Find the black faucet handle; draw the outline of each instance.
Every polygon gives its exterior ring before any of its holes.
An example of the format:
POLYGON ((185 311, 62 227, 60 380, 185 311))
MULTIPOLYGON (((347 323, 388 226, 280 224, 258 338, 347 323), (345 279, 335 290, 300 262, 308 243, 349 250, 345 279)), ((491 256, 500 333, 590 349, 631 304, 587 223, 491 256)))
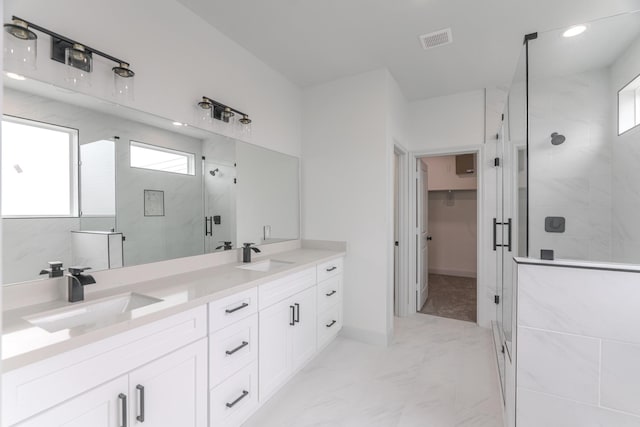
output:
POLYGON ((83 273, 85 271, 91 269, 91 267, 79 266, 68 267, 68 272, 72 275, 79 275, 83 273))
POLYGON ((243 246, 247 248, 251 247, 256 244, 254 243, 243 243, 243 246))

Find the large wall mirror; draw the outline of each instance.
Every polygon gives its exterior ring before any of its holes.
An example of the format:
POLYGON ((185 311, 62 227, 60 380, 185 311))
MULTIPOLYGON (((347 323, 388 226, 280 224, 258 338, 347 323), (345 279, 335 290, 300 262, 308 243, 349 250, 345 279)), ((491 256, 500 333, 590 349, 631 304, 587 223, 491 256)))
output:
POLYGON ((52 261, 62 261, 65 266, 86 265, 98 270, 128 266, 233 249, 245 242, 261 244, 299 238, 299 159, 189 126, 33 80, 16 81, 5 76, 2 133, 2 284, 8 284, 47 277, 39 274, 52 261))

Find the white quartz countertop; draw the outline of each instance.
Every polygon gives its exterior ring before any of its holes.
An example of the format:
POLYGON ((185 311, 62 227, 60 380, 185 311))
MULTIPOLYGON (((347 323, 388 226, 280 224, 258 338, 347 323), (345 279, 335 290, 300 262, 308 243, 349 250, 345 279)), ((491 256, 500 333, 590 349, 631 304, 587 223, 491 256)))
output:
POLYGON ((265 259, 284 261, 291 263, 267 272, 254 271, 237 268, 247 264, 233 263, 120 287, 111 287, 103 291, 92 292, 83 302, 70 303, 65 300, 57 300, 18 308, 3 312, 2 357, 3 371, 6 372, 109 337, 114 335, 192 308, 260 285, 313 266, 319 263, 343 256, 344 252, 316 249, 298 249, 290 251, 272 254, 253 261, 257 263, 265 259), (101 324, 85 326, 53 332, 49 332, 30 323, 26 318, 51 311, 71 307, 75 308, 102 299, 130 293, 131 292, 162 299, 161 301, 119 316, 101 324))

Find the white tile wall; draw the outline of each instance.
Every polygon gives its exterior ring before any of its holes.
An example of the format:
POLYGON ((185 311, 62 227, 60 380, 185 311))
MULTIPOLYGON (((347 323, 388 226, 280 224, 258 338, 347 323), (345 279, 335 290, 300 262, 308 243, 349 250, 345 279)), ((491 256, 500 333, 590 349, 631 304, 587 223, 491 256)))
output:
POLYGON ((585 268, 542 265, 518 264, 517 427, 573 427, 609 426, 614 427, 640 426, 640 326, 640 273, 592 269, 587 262, 585 268))
POLYGON ((601 405, 611 408, 640 415, 640 346, 626 343, 608 341, 604 340, 602 344, 601 405))
POLYGON ((518 383, 520 387, 593 404, 597 404, 599 395, 599 371, 600 341, 593 338, 531 329, 523 327, 519 329, 518 344, 528 351, 523 351, 518 354, 518 383))

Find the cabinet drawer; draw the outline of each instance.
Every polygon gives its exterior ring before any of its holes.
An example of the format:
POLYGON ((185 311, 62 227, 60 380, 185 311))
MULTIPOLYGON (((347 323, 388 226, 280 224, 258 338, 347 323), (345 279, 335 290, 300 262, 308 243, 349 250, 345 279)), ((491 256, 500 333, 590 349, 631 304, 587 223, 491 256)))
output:
POLYGON ((317 296, 318 312, 322 312, 341 301, 342 297, 342 275, 337 275, 319 283, 317 287, 317 296))
POLYGON ((317 265, 317 279, 318 283, 323 281, 329 278, 343 273, 343 258, 337 258, 317 265))
POLYGON ((258 349, 258 314, 256 313, 250 317, 242 320, 219 331, 209 337, 210 381, 210 387, 213 387, 242 368, 251 363, 257 361, 258 349))
POLYGON ((2 425, 11 425, 17 422, 113 379, 164 355, 206 336, 206 308, 204 305, 167 318, 61 354, 2 375, 2 425))
POLYGON ((259 309, 261 310, 287 298, 316 284, 316 269, 313 267, 259 286, 258 292, 259 300, 259 309))
POLYGON ((253 363, 235 374, 210 391, 210 422, 212 426, 221 427, 236 427, 240 425, 257 409, 258 403, 257 380, 257 364, 253 363))
POLYGON ((337 334, 342 327, 342 304, 338 304, 318 315, 317 344, 319 350, 330 342, 337 334))
POLYGON ((257 288, 253 288, 209 303, 209 332, 220 330, 233 323, 257 313, 258 306, 257 301, 257 297, 258 293, 257 288))

